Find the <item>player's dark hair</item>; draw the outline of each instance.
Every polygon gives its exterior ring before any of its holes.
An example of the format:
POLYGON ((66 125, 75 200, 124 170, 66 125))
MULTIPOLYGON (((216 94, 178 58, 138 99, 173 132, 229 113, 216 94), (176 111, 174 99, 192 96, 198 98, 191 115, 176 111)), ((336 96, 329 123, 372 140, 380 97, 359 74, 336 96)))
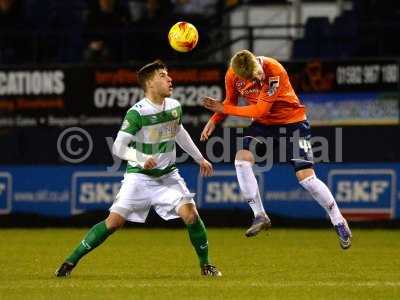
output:
POLYGON ((146 82, 154 76, 156 71, 160 69, 165 69, 167 68, 166 64, 162 61, 158 59, 142 67, 137 73, 138 81, 141 87, 146 91, 146 82))

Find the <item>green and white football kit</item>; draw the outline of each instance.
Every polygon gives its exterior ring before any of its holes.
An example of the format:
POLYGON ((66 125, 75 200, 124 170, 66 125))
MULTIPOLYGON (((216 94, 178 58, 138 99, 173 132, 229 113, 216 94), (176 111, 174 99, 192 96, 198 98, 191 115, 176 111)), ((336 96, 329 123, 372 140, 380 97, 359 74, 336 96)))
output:
POLYGON ((198 162, 204 158, 182 125, 182 110, 179 102, 170 98, 166 98, 162 106, 156 105, 148 99, 144 98, 133 106, 127 113, 113 147, 113 153, 127 161, 127 167, 121 188, 110 211, 117 213, 130 221, 144 223, 151 206, 165 220, 179 218, 177 212, 180 206, 187 203, 194 203, 193 198, 194 194, 189 191, 183 179, 180 175, 175 165, 176 156, 175 141, 198 162), (144 162, 151 157, 157 162, 156 168, 144 169, 144 162))
MULTIPOLYGON (((144 223, 152 206, 163 219, 167 220, 180 217, 178 212, 185 216, 179 209, 182 205, 190 203, 194 205, 193 195, 187 188, 175 165, 176 157, 175 142, 199 164, 201 168, 205 165, 212 169, 211 165, 205 160, 188 133, 182 125, 182 111, 179 101, 169 98, 165 98, 162 105, 158 105, 145 98, 133 106, 127 113, 113 146, 113 154, 122 159, 127 161, 127 169, 119 192, 114 203, 110 208, 111 215, 106 219, 93 226, 56 271, 55 276, 60 277, 67 277, 83 257, 100 245, 117 229, 124 224, 113 226, 106 223, 109 218, 115 218, 115 214, 121 216, 126 220, 144 223)), ((221 272, 209 262, 207 231, 200 217, 193 208, 191 212, 196 217, 185 221, 191 243, 198 257, 202 276, 221 276, 221 272)))

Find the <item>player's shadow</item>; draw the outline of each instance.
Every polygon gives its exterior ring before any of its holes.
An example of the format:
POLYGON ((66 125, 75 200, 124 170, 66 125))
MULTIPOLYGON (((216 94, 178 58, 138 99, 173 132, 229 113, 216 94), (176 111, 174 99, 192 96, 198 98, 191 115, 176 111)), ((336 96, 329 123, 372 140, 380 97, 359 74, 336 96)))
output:
POLYGON ((120 274, 116 275, 112 274, 89 274, 87 275, 83 274, 75 275, 75 274, 66 279, 76 279, 82 281, 95 281, 99 280, 103 281, 128 280, 135 280, 139 281, 144 280, 163 280, 167 279, 172 280, 170 279, 176 280, 174 279, 181 280, 189 280, 195 277, 191 274, 153 274, 155 275, 149 274, 144 275, 138 274, 120 274))

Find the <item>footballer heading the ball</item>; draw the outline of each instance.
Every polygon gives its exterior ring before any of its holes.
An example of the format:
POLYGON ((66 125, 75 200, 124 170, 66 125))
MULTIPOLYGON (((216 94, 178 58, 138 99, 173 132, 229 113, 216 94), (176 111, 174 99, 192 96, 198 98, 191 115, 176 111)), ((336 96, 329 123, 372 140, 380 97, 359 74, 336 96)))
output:
POLYGON ((199 36, 196 27, 192 24, 187 22, 179 22, 172 26, 169 32, 168 37, 169 42, 172 48, 180 52, 188 52, 194 49, 197 44, 199 36))

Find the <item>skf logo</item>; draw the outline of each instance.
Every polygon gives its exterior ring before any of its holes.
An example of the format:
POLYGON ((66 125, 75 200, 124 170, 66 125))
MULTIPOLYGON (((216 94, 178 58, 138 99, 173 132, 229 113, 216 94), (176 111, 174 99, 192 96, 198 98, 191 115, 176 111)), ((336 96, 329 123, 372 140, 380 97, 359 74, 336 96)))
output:
POLYGON ((95 210, 108 209, 114 201, 116 196, 119 191, 121 185, 122 173, 96 172, 77 172, 73 174, 72 181, 72 186, 71 213, 74 214, 90 210, 95 210))
POLYGON ((0 214, 6 214, 10 212, 11 210, 12 184, 12 177, 10 173, 6 172, 0 172, 0 214))
POLYGON ((384 194, 390 186, 390 182, 385 180, 375 180, 371 181, 363 180, 356 180, 352 181, 346 180, 338 181, 337 185, 336 196, 336 200, 339 202, 377 202, 380 196, 384 194))
MULTIPOLYGON (((247 206, 247 201, 242 197, 236 175, 235 170, 217 170, 212 177, 198 177, 198 188, 197 192, 198 198, 198 205, 202 207, 232 207, 232 205, 241 206, 247 206)), ((263 178, 261 174, 257 174, 261 195, 262 194, 263 178)))
POLYGON ((338 169, 329 171, 328 180, 329 186, 339 206, 345 214, 352 216, 359 219, 384 219, 394 217, 395 204, 396 198, 396 174, 394 170, 388 169, 338 169))
POLYGON ((119 182, 114 183, 106 182, 99 183, 99 182, 95 183, 91 182, 83 182, 80 184, 79 197, 79 203, 86 204, 105 203, 110 204, 114 201, 115 197, 119 190, 121 185, 119 182))
POLYGON ((205 197, 205 202, 210 203, 217 203, 238 202, 243 202, 240 192, 239 187, 237 182, 226 182, 210 181, 207 185, 207 189, 205 197))

